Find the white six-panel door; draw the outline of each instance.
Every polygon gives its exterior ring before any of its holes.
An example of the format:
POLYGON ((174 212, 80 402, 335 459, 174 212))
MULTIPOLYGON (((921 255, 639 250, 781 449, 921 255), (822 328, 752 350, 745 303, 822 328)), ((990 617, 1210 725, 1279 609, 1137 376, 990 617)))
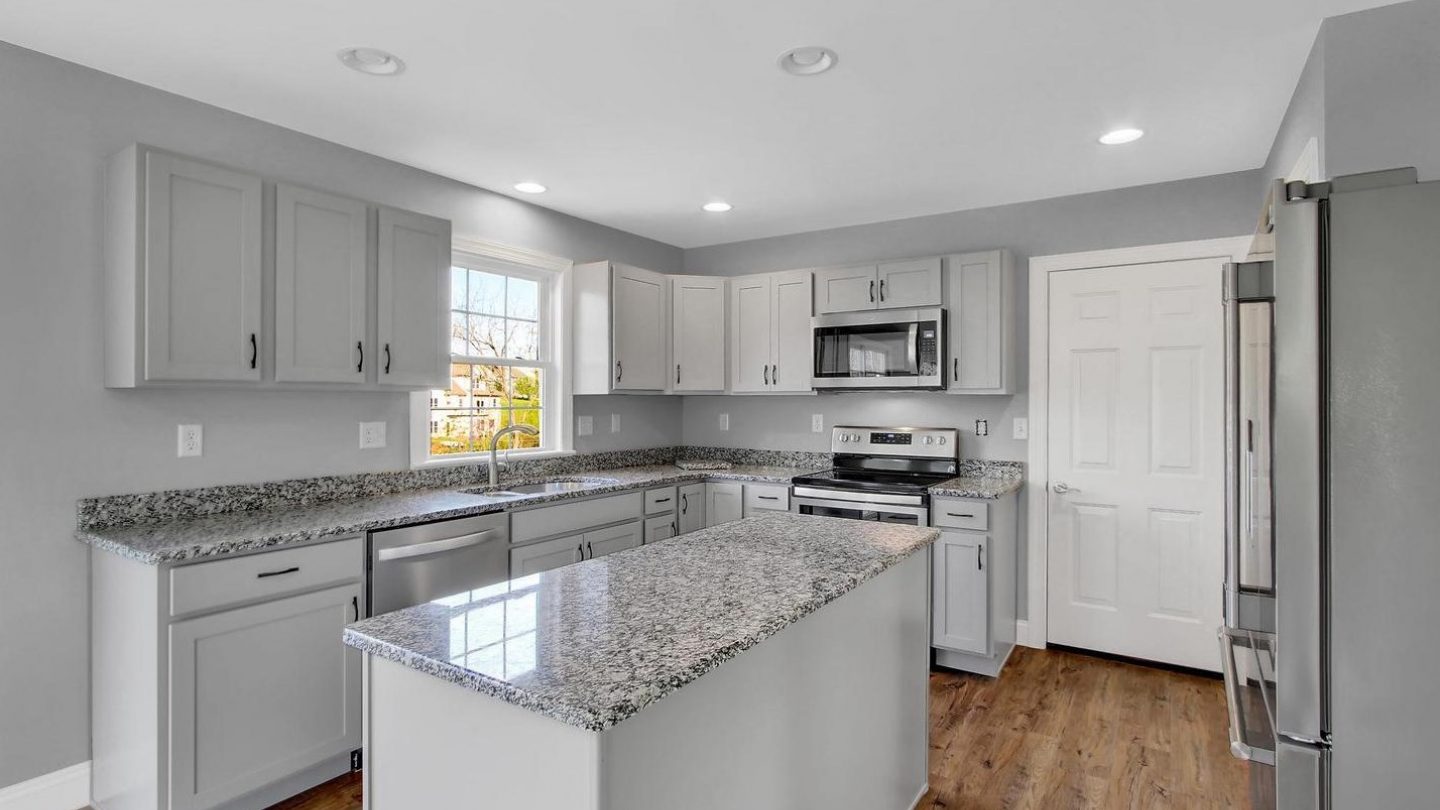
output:
POLYGON ((1048 464, 1049 468, 1048 639, 1053 643, 1205 669, 1219 669, 1215 630, 1222 622, 1223 554, 1223 356, 1220 259, 1204 259, 1050 273, 1048 464))

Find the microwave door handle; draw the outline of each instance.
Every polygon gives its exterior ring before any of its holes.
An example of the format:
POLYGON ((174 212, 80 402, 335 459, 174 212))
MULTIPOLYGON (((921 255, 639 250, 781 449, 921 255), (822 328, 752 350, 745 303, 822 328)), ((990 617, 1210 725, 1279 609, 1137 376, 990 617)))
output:
POLYGON ((907 356, 908 368, 911 374, 918 376, 920 372, 918 340, 919 328, 919 323, 913 322, 908 325, 907 356))

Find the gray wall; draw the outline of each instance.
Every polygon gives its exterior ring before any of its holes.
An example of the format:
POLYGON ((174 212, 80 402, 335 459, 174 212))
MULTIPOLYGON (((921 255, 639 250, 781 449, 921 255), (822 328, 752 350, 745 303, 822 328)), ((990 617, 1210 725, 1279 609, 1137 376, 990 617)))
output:
MULTIPOLYGON (((663 271, 680 271, 683 253, 677 248, 609 229, 12 46, 0 48, 0 259, 5 285, 0 306, 0 437, 0 787, 88 759, 88 568, 85 547, 71 539, 77 497, 323 474, 402 469, 407 466, 407 395, 191 391, 108 391, 101 386, 102 176, 105 157, 133 141, 147 142, 302 183, 452 219, 456 235, 492 240, 580 260, 612 258, 663 271), (181 460, 174 458, 175 425, 195 421, 205 426, 205 457, 181 460), (385 450, 358 451, 355 424, 363 419, 388 422, 389 445, 385 450)), ((577 440, 581 449, 675 444, 679 437, 680 404, 663 398, 585 397, 577 407, 608 427, 608 413, 622 412, 622 433, 577 440)))
POLYGON ((1313 45, 1262 171, 1261 184, 1256 193, 1256 206, 1263 199, 1271 180, 1286 177, 1302 153, 1309 139, 1316 138, 1318 150, 1320 177, 1326 177, 1325 88, 1326 22, 1322 28, 1313 45))

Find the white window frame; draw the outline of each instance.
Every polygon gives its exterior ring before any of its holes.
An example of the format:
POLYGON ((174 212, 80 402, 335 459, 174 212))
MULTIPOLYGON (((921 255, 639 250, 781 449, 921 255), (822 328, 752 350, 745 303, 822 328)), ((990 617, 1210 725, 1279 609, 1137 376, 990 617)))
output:
MULTIPOLYGON (((455 238, 452 245, 452 266, 495 272, 534 280, 540 285, 540 331, 539 362, 512 360, 501 358, 470 358, 452 355, 454 362, 472 362, 493 365, 539 366, 542 370, 541 432, 548 444, 541 448, 501 452, 509 459, 534 459, 573 455, 572 401, 569 363, 570 345, 569 317, 572 261, 524 249, 483 241, 455 238)), ((410 394, 410 452, 412 469, 469 465, 488 460, 488 453, 481 452, 432 457, 430 452, 431 391, 425 390, 410 394)))

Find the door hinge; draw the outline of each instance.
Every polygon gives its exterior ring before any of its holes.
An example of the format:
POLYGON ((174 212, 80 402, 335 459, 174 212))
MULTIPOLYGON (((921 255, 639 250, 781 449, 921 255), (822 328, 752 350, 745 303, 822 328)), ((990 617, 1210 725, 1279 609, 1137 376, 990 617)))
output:
POLYGON ((350 768, 351 772, 363 770, 363 749, 355 749, 350 752, 350 768))

